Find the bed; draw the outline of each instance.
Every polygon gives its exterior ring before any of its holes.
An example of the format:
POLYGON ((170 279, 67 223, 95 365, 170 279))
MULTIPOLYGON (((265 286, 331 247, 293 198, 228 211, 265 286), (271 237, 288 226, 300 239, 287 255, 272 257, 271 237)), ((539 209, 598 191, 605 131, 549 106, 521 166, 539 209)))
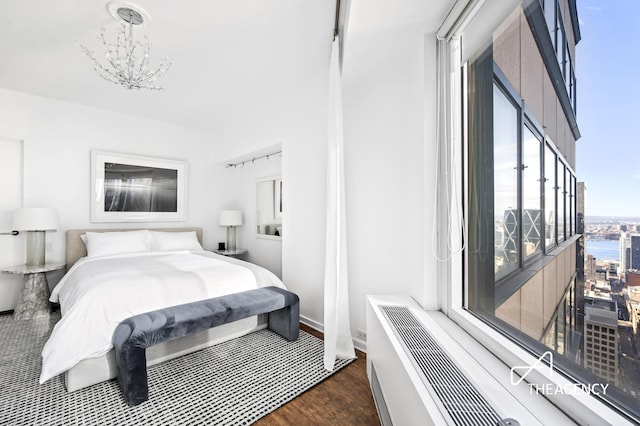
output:
MULTIPOLYGON (((285 287, 275 275, 265 269, 241 260, 222 256, 203 250, 201 246, 202 232, 201 228, 163 228, 146 230, 120 229, 87 229, 69 230, 66 234, 66 256, 67 272, 52 292, 51 301, 60 303, 61 319, 56 325, 43 350, 43 360, 40 383, 64 373, 64 383, 69 392, 117 377, 111 337, 119 322, 131 316, 170 306, 266 286, 285 287)), ((255 316, 151 346, 147 351, 147 365, 150 366, 266 327, 265 316, 255 316)))

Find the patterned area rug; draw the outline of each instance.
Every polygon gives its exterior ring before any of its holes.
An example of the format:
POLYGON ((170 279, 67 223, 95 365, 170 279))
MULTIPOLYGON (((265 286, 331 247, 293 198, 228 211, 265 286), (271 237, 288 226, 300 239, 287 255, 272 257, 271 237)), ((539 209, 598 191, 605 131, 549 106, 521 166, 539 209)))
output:
MULTIPOLYGON (((302 331, 297 342, 288 342, 276 334, 263 330, 149 368, 149 400, 135 407, 128 407, 121 395, 117 382, 112 380, 70 393, 65 390, 61 375, 42 385, 38 384, 41 364, 41 350, 58 317, 17 320, 8 315, 0 316, 0 425, 102 425, 106 426, 171 425, 249 425, 333 374, 323 369, 323 342, 315 337, 302 331)), ((348 364, 351 360, 338 360, 335 371, 348 364)))

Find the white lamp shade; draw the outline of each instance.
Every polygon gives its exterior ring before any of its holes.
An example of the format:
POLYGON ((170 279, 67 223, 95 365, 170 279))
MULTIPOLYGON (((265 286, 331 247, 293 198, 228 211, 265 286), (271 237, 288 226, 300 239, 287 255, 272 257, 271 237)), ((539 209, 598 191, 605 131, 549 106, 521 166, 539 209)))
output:
POLYGON ((13 230, 22 231, 55 231, 58 225, 56 209, 51 208, 19 208, 14 212, 13 230))
POLYGON ((226 210, 221 212, 220 216, 219 225, 222 226, 238 226, 242 225, 242 216, 240 211, 234 210, 226 210))

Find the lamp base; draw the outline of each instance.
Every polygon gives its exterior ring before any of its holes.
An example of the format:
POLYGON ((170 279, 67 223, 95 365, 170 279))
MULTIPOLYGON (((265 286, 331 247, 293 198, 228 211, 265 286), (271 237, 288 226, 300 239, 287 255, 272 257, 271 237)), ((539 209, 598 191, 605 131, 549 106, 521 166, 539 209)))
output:
POLYGON ((227 243, 226 250, 229 251, 235 251, 236 249, 236 227, 230 225, 227 229, 227 243))
POLYGON ((40 266, 45 264, 45 247, 46 231, 27 231, 27 258, 26 265, 31 266, 40 266))

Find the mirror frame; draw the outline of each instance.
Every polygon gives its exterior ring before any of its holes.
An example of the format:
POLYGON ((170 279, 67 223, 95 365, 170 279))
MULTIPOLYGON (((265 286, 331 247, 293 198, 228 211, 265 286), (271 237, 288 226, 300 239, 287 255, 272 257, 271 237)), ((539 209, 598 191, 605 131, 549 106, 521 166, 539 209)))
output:
MULTIPOLYGON (((262 177, 256 179, 256 194, 255 198, 256 204, 255 208, 256 218, 256 238, 266 239, 273 240, 281 241, 283 236, 279 236, 267 234, 260 234, 257 230, 258 225, 259 227, 258 220, 258 185, 264 182, 277 181, 282 180, 282 175, 272 175, 268 176, 262 177)), ((274 209, 275 207, 275 198, 274 199, 274 209)), ((275 192, 273 196, 275 197, 275 192)))

